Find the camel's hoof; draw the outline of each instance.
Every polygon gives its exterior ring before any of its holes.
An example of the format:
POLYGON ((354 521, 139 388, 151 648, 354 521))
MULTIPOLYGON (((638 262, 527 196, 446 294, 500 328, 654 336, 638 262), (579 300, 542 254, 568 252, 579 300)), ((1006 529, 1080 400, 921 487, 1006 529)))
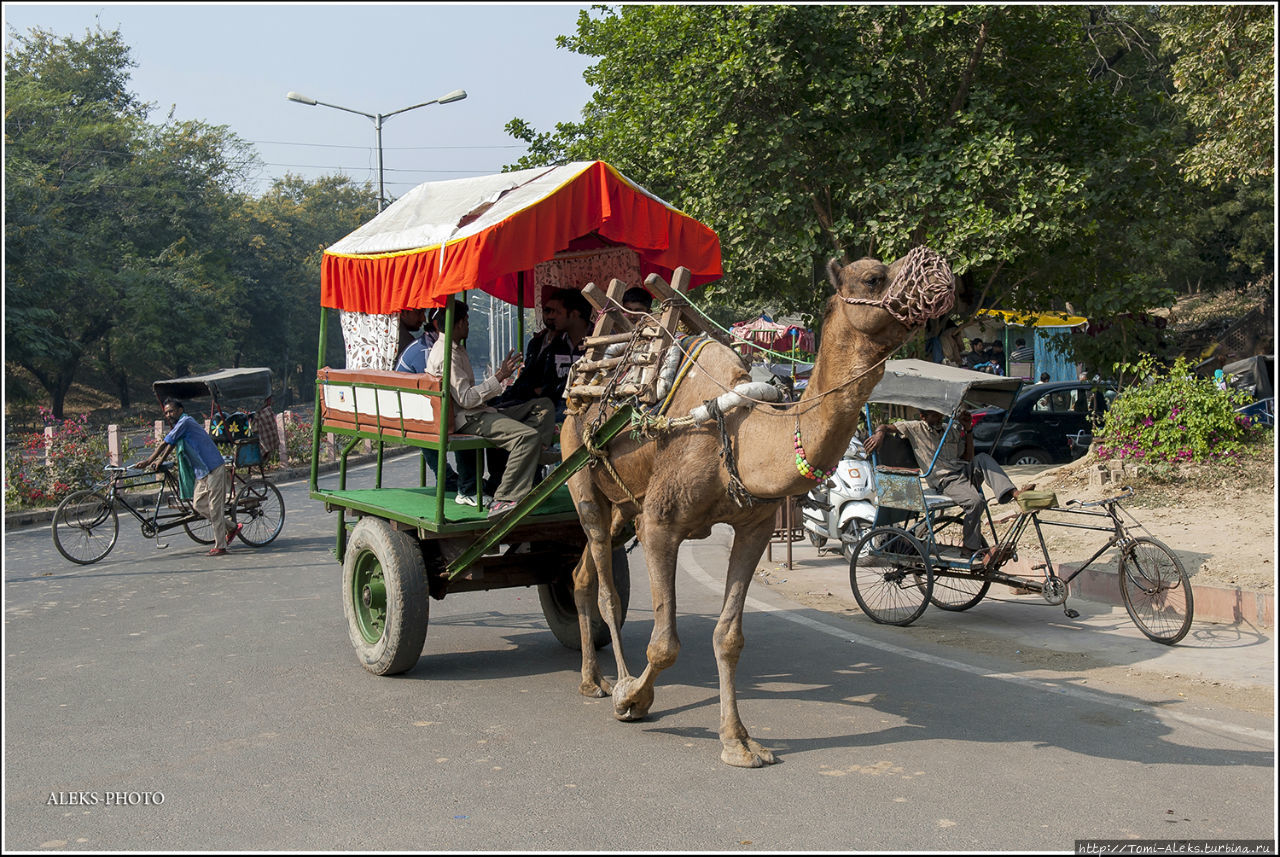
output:
POLYGON ((613 689, 612 696, 614 707, 614 717, 620 721, 629 722, 639 720, 646 716, 652 701, 652 689, 648 690, 647 694, 642 693, 640 697, 630 698, 637 684, 637 680, 633 677, 627 677, 619 678, 613 689))
POLYGON ((721 757, 724 763, 734 766, 748 768, 756 768, 775 763, 777 759, 772 752, 752 739, 748 739, 744 742, 736 742, 724 746, 721 757))
POLYGON ((579 690, 580 694, 587 697, 596 698, 603 698, 610 695, 610 689, 607 682, 602 681, 598 682, 583 681, 580 685, 579 690))

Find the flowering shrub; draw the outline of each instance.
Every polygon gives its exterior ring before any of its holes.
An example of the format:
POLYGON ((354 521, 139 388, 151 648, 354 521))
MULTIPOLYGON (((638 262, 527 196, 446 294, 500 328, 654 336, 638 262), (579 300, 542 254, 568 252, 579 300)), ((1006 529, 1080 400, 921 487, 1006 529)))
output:
MULTIPOLYGON (((311 461, 313 422, 288 411, 285 416, 285 444, 291 466, 308 466, 311 461)), ((322 442, 320 452, 321 462, 326 459, 326 444, 322 442)))
MULTIPOLYGON (((90 487, 103 477, 102 468, 108 459, 106 432, 89 429, 86 415, 58 421, 47 408, 40 408, 40 416, 45 426, 53 429, 52 437, 47 439, 44 433, 21 435, 18 448, 6 453, 4 485, 6 506, 34 506, 55 504, 74 491, 90 487)), ((128 458, 128 438, 122 438, 122 454, 128 458)))
POLYGON ((1175 463, 1216 459, 1238 455, 1253 432, 1248 418, 1235 412, 1236 408, 1248 403, 1249 397, 1243 391, 1219 390, 1211 379, 1195 377, 1185 359, 1179 358, 1167 373, 1148 356, 1136 364, 1118 364, 1117 370, 1144 380, 1126 388, 1112 403, 1099 436, 1097 451, 1100 457, 1175 463))

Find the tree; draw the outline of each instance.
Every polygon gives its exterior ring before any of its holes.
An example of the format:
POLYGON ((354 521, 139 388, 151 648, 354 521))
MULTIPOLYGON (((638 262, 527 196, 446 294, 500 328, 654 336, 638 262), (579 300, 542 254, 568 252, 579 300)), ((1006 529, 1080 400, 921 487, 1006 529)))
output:
MULTIPOLYGON (((290 406, 295 392, 305 397, 316 368, 320 305, 320 274, 323 249, 343 237, 377 213, 377 195, 368 183, 358 186, 345 176, 325 176, 311 182, 290 174, 277 181, 261 199, 247 201, 235 215, 236 247, 232 268, 243 285, 242 297, 246 323, 234 340, 236 360, 272 368, 285 393, 280 406, 290 406)), ((330 332, 330 365, 341 365, 341 338, 330 332)))
POLYGON ((1259 5, 1194 5, 1161 7, 1161 21, 1156 27, 1162 39, 1162 48, 1173 58, 1172 73, 1177 92, 1173 99, 1185 108, 1187 117, 1199 132, 1198 140, 1180 158, 1190 180, 1213 186, 1236 181, 1270 184, 1274 176, 1274 101, 1275 11, 1271 4, 1259 5))
POLYGON ((146 372, 178 372, 218 350, 218 344, 235 323, 234 282, 227 273, 227 243, 220 239, 235 201, 234 189, 253 160, 252 151, 224 128, 189 122, 151 126, 145 121, 148 108, 127 91, 128 69, 133 65, 119 32, 89 31, 83 39, 60 38, 38 29, 16 37, 6 53, 6 358, 30 372, 49 395, 54 415, 61 418, 70 385, 88 369, 105 374, 127 405, 131 380, 146 372))
POLYGON ((962 282, 958 315, 992 304, 1015 310, 1062 309, 1069 301, 1080 314, 1109 318, 1170 302, 1172 276, 1196 255, 1176 163, 1184 131, 1162 87, 1167 72, 1156 55, 1150 10, 1135 9, 1127 19, 1099 8, 1059 6, 626 6, 581 13, 576 35, 561 38, 560 45, 598 60, 584 75, 596 90, 580 121, 543 133, 516 118, 507 130, 531 146, 519 167, 570 159, 602 158, 719 231, 727 274, 720 285, 748 301, 815 313, 827 291, 821 270, 831 254, 895 258, 921 242, 946 255, 962 282))

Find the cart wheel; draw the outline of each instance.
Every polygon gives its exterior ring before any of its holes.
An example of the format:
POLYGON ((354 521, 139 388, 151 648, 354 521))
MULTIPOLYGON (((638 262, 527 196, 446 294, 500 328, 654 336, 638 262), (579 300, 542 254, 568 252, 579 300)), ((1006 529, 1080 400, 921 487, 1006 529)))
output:
POLYGON ((393 675, 407 671, 415 665, 422 651, 429 619, 428 591, 424 563, 418 544, 409 534, 394 529, 383 519, 364 517, 355 526, 348 541, 343 566, 343 607, 350 639, 364 668, 377 675, 393 675))
MULTIPOLYGON (((539 599, 545 618, 552 633, 561 644, 570 649, 581 651, 581 639, 577 609, 574 599, 571 573, 561 574, 553 583, 538 585, 539 599)), ((629 563, 625 546, 618 546, 612 553, 612 570, 614 583, 620 602, 620 626, 624 623, 629 606, 630 588, 629 563)), ((611 636, 607 625, 599 613, 598 606, 592 605, 591 629, 593 644, 598 649, 610 644, 611 636)), ((570 573, 577 560, 576 556, 569 565, 570 573)))
POLYGON ((1152 538, 1138 537, 1124 547, 1120 559, 1119 581, 1124 604, 1133 622, 1147 636, 1154 641, 1170 645, 1183 639, 1189 630, 1193 616, 1193 594, 1187 573, 1177 556, 1164 544, 1152 538))
POLYGON ((83 490, 70 495, 61 502, 54 515, 52 526, 53 540, 58 551, 67 559, 78 564, 91 564, 105 557, 113 548, 118 536, 118 516, 113 504, 99 492, 91 490, 83 490))
POLYGON ((850 565, 850 578, 853 594, 862 611, 877 623, 905 626, 917 619, 927 606, 933 591, 933 576, 931 567, 919 542, 904 531, 895 527, 875 527, 857 543, 850 565))
MULTIPOLYGON (((990 587, 990 582, 963 571, 953 573, 948 570, 939 571, 935 569, 933 591, 930 602, 941 609, 958 612, 972 608, 984 598, 990 587)), ((943 515, 933 521, 935 542, 940 548, 963 549, 963 517, 958 515, 943 515)))
POLYGON ((285 517, 285 510, 282 497, 275 485, 259 476, 238 487, 236 501, 231 512, 232 517, 240 526, 239 536, 247 544, 257 547, 265 546, 275 539, 282 530, 285 517))

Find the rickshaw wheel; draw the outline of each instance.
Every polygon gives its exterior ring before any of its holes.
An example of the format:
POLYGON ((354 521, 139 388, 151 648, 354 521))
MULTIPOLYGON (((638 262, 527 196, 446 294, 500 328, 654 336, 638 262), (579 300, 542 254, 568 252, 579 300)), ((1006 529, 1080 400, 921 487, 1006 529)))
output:
POLYGON ((1171 645, 1181 640, 1188 633, 1193 617, 1193 594, 1188 576, 1180 560, 1167 546, 1153 538, 1139 537, 1123 547, 1120 559, 1119 583, 1125 607, 1135 625, 1152 640, 1164 644, 1171 645))
MULTIPOLYGON (((576 606, 573 592, 572 571, 579 557, 573 556, 568 562, 568 570, 551 583, 538 585, 539 600, 549 628, 557 640, 568 649, 581 651, 581 637, 576 606)), ((620 604, 620 627, 625 621, 629 606, 630 590, 629 562, 625 545, 619 545, 612 553, 612 571, 614 584, 620 604)), ((611 644, 611 634, 598 609, 598 604, 592 604, 591 626, 592 644, 598 649, 611 644)))
POLYGON ((114 548, 118 535, 118 515, 112 503, 98 491, 84 490, 71 494, 60 503, 54 515, 52 526, 53 540, 58 551, 67 559, 78 564, 90 564, 103 558, 114 548))
POLYGON ((385 520, 365 516, 355 526, 348 541, 343 564, 343 605, 350 640, 364 669, 377 675, 394 675, 407 671, 415 665, 422 651, 429 621, 429 603, 424 561, 418 545, 409 534, 393 529, 385 520))
POLYGON ((897 527, 875 527, 857 543, 850 565, 850 578, 853 594, 862 611, 876 623, 906 626, 920 616, 928 605, 934 586, 932 569, 919 541, 897 527))
MULTIPOLYGON (((960 576, 952 576, 948 573, 940 574, 935 571, 933 592, 930 599, 931 603, 941 609, 956 612, 967 610, 978 604, 985 596, 989 590, 991 582, 963 572, 960 576)), ((935 542, 939 547, 963 549, 963 518, 959 515, 943 515, 933 521, 935 542)))

